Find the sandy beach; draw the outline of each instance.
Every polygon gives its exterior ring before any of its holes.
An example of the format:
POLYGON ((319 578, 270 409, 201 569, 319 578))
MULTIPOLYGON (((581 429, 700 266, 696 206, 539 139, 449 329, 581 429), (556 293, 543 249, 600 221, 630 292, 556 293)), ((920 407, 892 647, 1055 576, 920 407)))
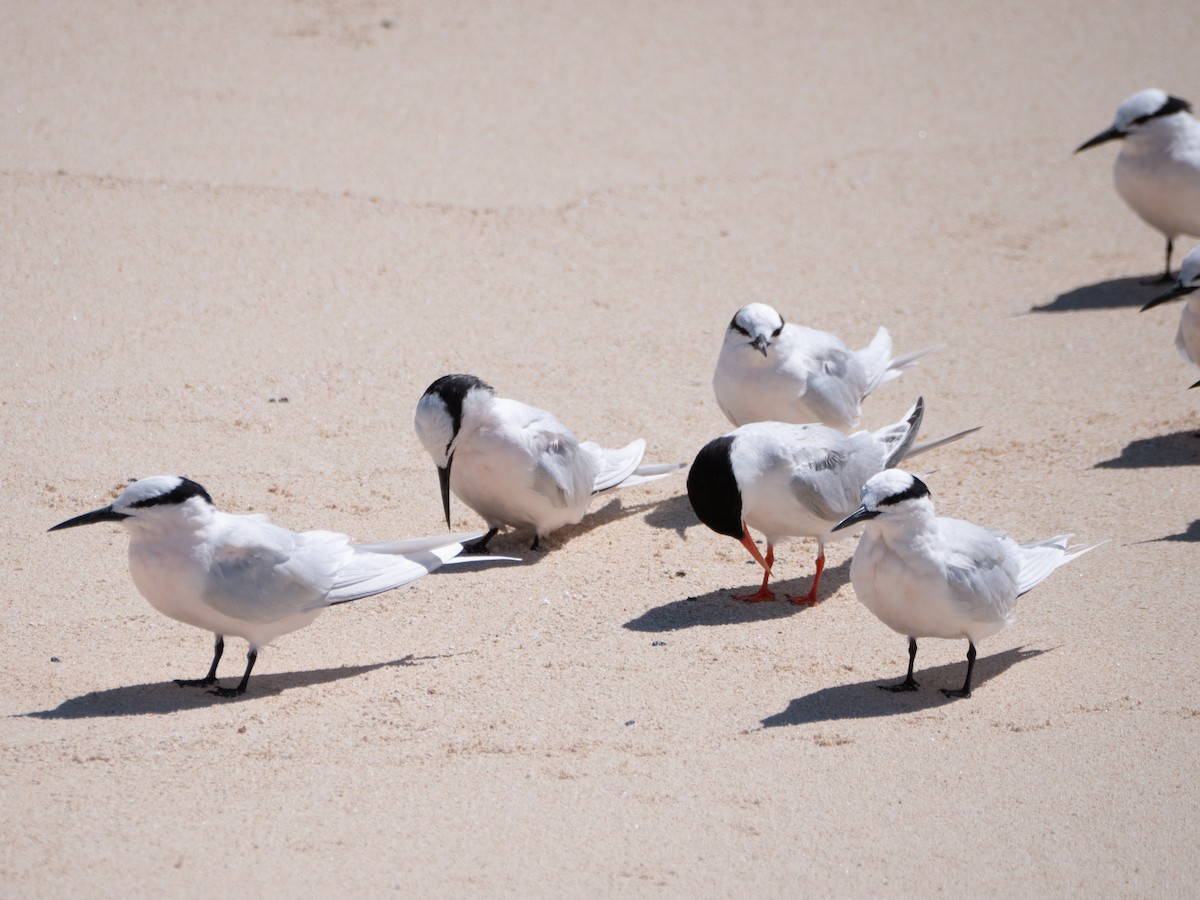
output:
MULTIPOLYGON (((1111 186, 1115 146, 1072 155, 1132 92, 1153 85, 1200 104, 1200 57, 1187 4, 870 2, 837 9, 814 3, 415 4, 358 0, 179 3, 7 3, 0 35, 0 292, 0 443, 3 534, 0 893, 7 897, 431 895, 435 897, 1194 896, 1199 875, 1200 713, 1196 555, 1200 532, 1200 375, 1173 348, 1180 304, 1137 312, 1160 289, 1139 283, 1162 268, 1163 239, 1122 204, 1111 186), (972 437, 919 459, 939 510, 1031 540, 1066 532, 1103 545, 1020 599, 1015 626, 980 644, 973 697, 949 701, 937 689, 962 682, 965 642, 922 641, 916 694, 878 691, 904 674, 906 644, 857 601, 848 575, 854 540, 832 543, 819 606, 732 601, 762 577, 742 546, 699 525, 686 499, 685 475, 597 497, 587 518, 529 551, 529 531, 502 531, 491 547, 521 563, 442 569, 404 588, 334 609, 263 650, 245 696, 231 701, 172 683, 204 674, 212 636, 154 612, 130 581, 124 529, 114 524, 47 534, 50 525, 108 503, 134 478, 169 472, 201 482, 220 509, 371 541, 445 532, 436 468, 412 431, 413 408, 429 382, 468 371, 609 447, 645 437, 648 462, 689 462, 707 441, 729 430, 710 385, 723 332, 738 307, 756 300, 861 347, 885 324, 899 352, 944 345, 865 401, 862 427, 879 428, 924 396, 927 437, 983 425, 972 437)), ((778 547, 777 583, 785 593, 808 590, 816 542, 798 539, 778 547)), ((219 674, 227 685, 242 673, 246 644, 232 638, 219 674)), ((453 528, 481 529, 480 517, 454 501, 453 528)), ((1198 240, 1177 240, 1175 266, 1198 240)))

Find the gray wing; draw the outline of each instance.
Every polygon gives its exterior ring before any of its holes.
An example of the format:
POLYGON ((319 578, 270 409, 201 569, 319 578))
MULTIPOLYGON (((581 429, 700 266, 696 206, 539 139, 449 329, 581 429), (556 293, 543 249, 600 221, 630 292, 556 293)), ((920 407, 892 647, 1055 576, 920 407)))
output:
POLYGON ((211 562, 204 600, 216 610, 238 620, 257 623, 270 622, 323 605, 340 569, 353 554, 347 537, 329 532, 315 532, 299 535, 266 523, 239 523, 227 529, 211 562))
POLYGON ((939 518, 938 523, 946 556, 945 567, 954 603, 965 618, 979 622, 1009 621, 1018 592, 1017 587, 1019 563, 1014 553, 1015 544, 1002 533, 988 530, 962 520, 939 518))
POLYGON ((823 429, 821 433, 829 431, 829 440, 819 442, 807 442, 794 450, 791 483, 792 492, 799 502, 819 517, 832 523, 850 514, 860 504, 862 485, 882 468, 879 458, 881 454, 871 446, 870 436, 864 433, 847 438, 829 429, 823 429))

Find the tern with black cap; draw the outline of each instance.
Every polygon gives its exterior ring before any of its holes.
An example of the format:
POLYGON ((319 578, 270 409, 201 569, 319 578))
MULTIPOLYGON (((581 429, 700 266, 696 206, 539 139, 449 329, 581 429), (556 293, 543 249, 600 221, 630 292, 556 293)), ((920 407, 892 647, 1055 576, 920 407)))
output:
MULTIPOLYGON (((1188 253, 1181 265, 1179 279, 1173 287, 1146 303, 1140 310, 1145 311, 1172 300, 1187 297, 1187 301, 1182 310, 1175 342, 1180 356, 1187 362, 1200 366, 1200 294, 1195 293, 1200 287, 1200 246, 1188 253)), ((1199 381, 1191 385, 1192 389, 1200 385, 1199 381)))
POLYGON ((1114 165, 1114 182, 1117 192, 1126 204, 1149 225, 1162 233, 1166 240, 1164 273, 1154 281, 1165 283, 1171 281, 1171 261, 1175 239, 1182 234, 1200 237, 1200 122, 1192 116, 1189 102, 1156 88, 1136 92, 1121 103, 1111 126, 1080 145, 1075 153, 1115 140, 1121 140, 1122 147, 1114 165))
POLYGON ((620 449, 606 449, 593 442, 580 442, 571 430, 550 413, 518 401, 497 397, 492 387, 474 375, 452 374, 435 379, 418 401, 413 422, 416 435, 437 466, 444 514, 449 528, 451 493, 485 519, 489 531, 466 549, 480 553, 502 525, 533 528, 535 534, 531 549, 540 550, 540 540, 561 527, 581 521, 595 493, 654 481, 679 471, 684 464, 642 465, 646 441, 638 439, 620 449))
POLYGON ((208 492, 200 484, 181 476, 152 476, 131 483, 111 504, 55 525, 50 531, 97 523, 117 523, 129 531, 128 566, 137 589, 159 613, 215 634, 214 656, 209 671, 202 679, 176 680, 179 685, 213 687, 212 693, 227 697, 244 694, 260 648, 279 636, 309 625, 326 607, 375 595, 405 585, 451 561, 470 561, 459 556, 463 541, 479 535, 455 535, 356 545, 345 535, 326 531, 294 532, 270 523, 265 515, 236 515, 217 511, 208 492), (236 688, 216 687, 216 675, 226 636, 240 637, 249 643, 246 668, 236 688))
POLYGON ((746 595, 733 595, 733 599, 751 602, 777 599, 767 583, 773 571, 775 545, 785 537, 814 537, 818 543, 816 570, 810 590, 805 596, 786 599, 795 604, 815 605, 825 561, 824 543, 847 535, 832 535, 832 526, 851 512, 859 501, 862 485, 873 475, 919 453, 967 436, 976 428, 917 445, 916 439, 925 410, 920 398, 901 421, 873 432, 862 431, 849 435, 820 424, 751 423, 709 442, 700 450, 687 476, 688 497, 699 520, 714 531, 738 540, 765 571, 759 591, 746 595), (767 554, 762 556, 750 534, 750 527, 762 532, 767 540, 767 554))
POLYGON ((1062 566, 1098 545, 1070 547, 1068 534, 1033 543, 1019 544, 1006 535, 959 519, 936 516, 927 485, 918 477, 899 469, 889 469, 869 479, 862 488, 861 506, 831 529, 839 532, 863 522, 866 527, 851 561, 851 581, 857 597, 882 623, 908 638, 909 663, 904 681, 879 687, 896 692, 915 691, 919 686, 913 674, 918 638, 968 639, 967 672, 961 689, 941 689, 946 696, 970 698, 977 643, 1012 624, 1016 600, 1062 566))
POLYGON ((819 423, 845 432, 859 424, 862 401, 877 387, 898 377, 921 357, 938 348, 934 347, 893 358, 891 334, 882 326, 867 347, 852 351, 834 334, 788 322, 770 305, 755 302, 740 308, 727 327, 712 380, 716 400, 726 418, 736 426, 767 420, 794 424, 819 423))

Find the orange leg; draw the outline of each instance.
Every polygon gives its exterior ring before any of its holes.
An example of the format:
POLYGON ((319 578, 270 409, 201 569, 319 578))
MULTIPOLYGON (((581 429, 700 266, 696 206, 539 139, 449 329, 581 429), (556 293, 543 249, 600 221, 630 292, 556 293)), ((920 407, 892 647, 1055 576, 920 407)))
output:
POLYGON ((800 597, 788 597, 789 602, 796 605, 806 605, 810 606, 815 605, 819 602, 817 598, 817 592, 819 583, 825 564, 825 559, 822 542, 819 546, 818 555, 816 561, 816 570, 810 591, 806 594, 800 597))
POLYGON ((764 568, 764 578, 759 590, 755 594, 742 595, 732 594, 731 599, 747 602, 772 601, 776 599, 776 595, 768 588, 768 581, 774 560, 773 546, 768 544, 767 553, 765 559, 760 556, 747 532, 744 537, 743 544, 749 542, 754 548, 753 553, 764 568))

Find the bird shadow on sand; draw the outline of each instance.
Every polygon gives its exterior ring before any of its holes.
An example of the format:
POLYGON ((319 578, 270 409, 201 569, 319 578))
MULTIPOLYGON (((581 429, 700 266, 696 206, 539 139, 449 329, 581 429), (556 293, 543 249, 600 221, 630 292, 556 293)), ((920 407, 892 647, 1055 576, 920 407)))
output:
POLYGON ((1079 287, 1059 295, 1052 301, 1043 305, 1030 307, 1028 313, 1052 313, 1139 307, 1170 286, 1167 282, 1143 283, 1144 278, 1128 277, 1105 281, 1079 287))
POLYGON ((1200 518, 1192 522, 1184 531, 1179 533, 1145 541, 1141 541, 1137 543, 1171 542, 1200 542, 1200 518))
POLYGON ((626 518, 653 511, 660 506, 673 502, 676 498, 631 505, 625 505, 620 497, 613 497, 603 505, 588 512, 580 523, 563 527, 540 541, 540 550, 531 550, 534 533, 531 528, 504 528, 488 544, 487 553, 520 557, 527 564, 540 562, 542 558, 551 555, 568 542, 595 529, 626 518))
MULTIPOLYGON (((896 693, 880 689, 879 685, 900 682, 904 674, 901 666, 891 677, 826 688, 791 701, 786 710, 761 720, 764 728, 810 724, 820 722, 893 716, 939 707, 959 701, 942 694, 939 688, 960 688, 965 675, 966 665, 965 659, 961 661, 916 671, 913 676, 920 684, 919 690, 908 693, 896 693)), ((1017 663, 1049 651, 1019 647, 977 659, 973 677, 972 692, 976 693, 989 681, 1017 663)))
MULTIPOLYGON (((743 588, 726 588, 675 601, 656 607, 625 623, 623 627, 631 631, 661 633, 705 626, 723 626, 787 618, 805 611, 811 607, 788 603, 783 596, 800 596, 806 593, 811 583, 809 577, 772 582, 772 588, 780 599, 772 601, 750 603, 731 599, 732 593, 752 593, 758 585, 758 581, 743 588)), ((819 594, 823 598, 828 598, 849 582, 850 559, 836 566, 826 569, 822 577, 819 594)), ((762 570, 755 566, 756 574, 762 570)))
MULTIPOLYGON (((355 677, 378 669, 417 665, 422 660, 436 657, 408 657, 374 664, 321 669, 307 671, 252 675, 247 692, 239 698, 223 698, 196 687, 184 687, 170 681, 132 685, 92 692, 66 700, 53 709, 24 713, 17 716, 44 719, 80 719, 162 714, 167 714, 277 695, 286 690, 309 687, 355 677)), ((235 686, 237 679, 231 676, 220 681, 225 687, 235 686)))
POLYGON ((1200 434, 1191 430, 1134 440, 1127 444, 1118 457, 1095 464, 1093 468, 1116 469, 1146 468, 1200 465, 1200 434))
POLYGON ((680 494, 659 503, 644 517, 644 521, 653 528, 673 530, 681 538, 686 539, 686 533, 687 529, 701 524, 694 512, 686 494, 680 494))

